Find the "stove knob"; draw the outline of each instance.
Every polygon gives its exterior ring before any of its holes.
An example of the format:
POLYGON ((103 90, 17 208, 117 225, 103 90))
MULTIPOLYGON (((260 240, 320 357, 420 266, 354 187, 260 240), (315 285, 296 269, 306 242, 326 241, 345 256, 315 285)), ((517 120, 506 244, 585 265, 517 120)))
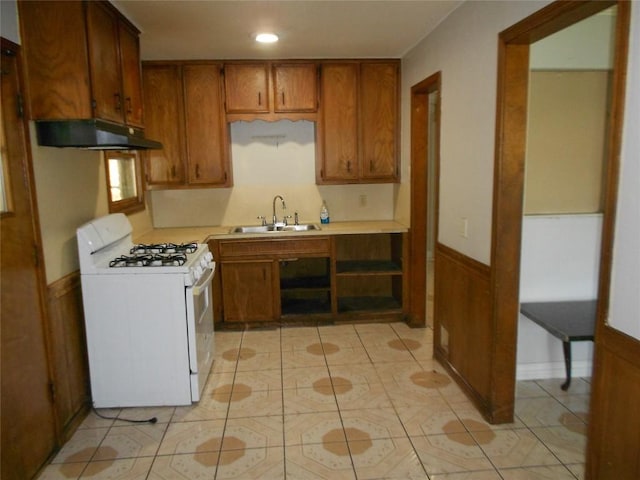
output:
POLYGON ((202 275, 203 273, 203 268, 199 265, 194 268, 194 273, 195 281, 198 281, 202 275))

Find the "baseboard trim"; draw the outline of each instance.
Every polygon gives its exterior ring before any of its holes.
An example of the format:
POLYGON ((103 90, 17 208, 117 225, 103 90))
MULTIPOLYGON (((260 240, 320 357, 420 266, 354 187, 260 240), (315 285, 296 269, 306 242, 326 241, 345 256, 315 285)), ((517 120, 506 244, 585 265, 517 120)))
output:
MULTIPOLYGON (((546 362, 544 363, 536 363, 518 364, 516 367, 516 380, 531 380, 555 378, 566 378, 565 366, 564 362, 546 362)), ((576 361, 572 363, 571 374, 572 378, 583 377, 590 377, 592 374, 592 361, 576 361)))

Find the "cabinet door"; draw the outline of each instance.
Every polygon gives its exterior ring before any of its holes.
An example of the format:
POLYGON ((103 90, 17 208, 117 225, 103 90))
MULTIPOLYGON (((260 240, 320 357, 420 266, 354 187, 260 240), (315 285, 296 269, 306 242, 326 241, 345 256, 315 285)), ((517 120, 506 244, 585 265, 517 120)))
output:
POLYGON ((264 113, 269 112, 268 84, 268 64, 228 64, 224 66, 225 84, 226 106, 227 113, 247 113, 251 112, 264 113))
POLYGON ((119 44, 120 48, 122 72, 123 104, 126 125, 144 128, 143 109, 140 57, 139 46, 139 36, 137 32, 124 22, 120 20, 119 25, 119 44))
POLYGON ((124 123, 124 102, 121 91, 121 72, 117 39, 118 39, 118 19, 116 13, 102 2, 87 2, 87 23, 89 58, 92 89, 92 99, 94 107, 94 117, 120 123, 124 123))
POLYGON ((273 67, 274 91, 274 112, 313 112, 317 110, 317 68, 315 64, 311 63, 307 64, 275 64, 273 67))
POLYGON ((19 12, 20 30, 29 91, 30 111, 33 119, 89 118, 93 116, 91 105, 91 98, 89 72, 87 66, 87 51, 84 7, 81 2, 26 1, 17 3, 19 12))
POLYGON ((143 69, 144 95, 144 107, 147 113, 146 134, 149 138, 158 139, 163 145, 163 150, 150 150, 145 153, 146 180, 148 185, 177 185, 185 182, 183 137, 183 114, 181 88, 180 67, 176 65, 163 65, 159 66, 147 66, 143 69))
POLYGON ((360 94, 361 128, 361 169, 360 174, 362 179, 397 179, 398 143, 397 135, 398 129, 398 64, 364 63, 361 66, 360 94))
POLYGON ((188 180, 190 184, 206 184, 223 185, 228 184, 230 179, 228 173, 229 168, 227 151, 228 139, 228 127, 224 116, 220 65, 213 64, 203 65, 183 65, 183 80, 185 119, 185 131, 188 162, 188 180))
POLYGON ((270 259, 262 261, 224 261, 221 266, 224 315, 224 322, 263 321, 276 320, 276 304, 274 291, 275 279, 274 267, 277 263, 270 259))
POLYGON ((320 155, 322 163, 318 183, 358 181, 358 127, 357 92, 358 64, 342 63, 339 64, 323 64, 321 79, 321 99, 320 130, 319 134, 322 152, 320 155))

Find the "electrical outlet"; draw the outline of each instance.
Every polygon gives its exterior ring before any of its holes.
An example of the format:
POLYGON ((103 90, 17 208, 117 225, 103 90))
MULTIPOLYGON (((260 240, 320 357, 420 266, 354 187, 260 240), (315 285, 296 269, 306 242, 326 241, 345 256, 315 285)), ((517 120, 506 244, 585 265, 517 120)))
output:
POLYGON ((462 217, 460 223, 460 229, 459 233, 461 237, 466 238, 468 238, 468 218, 464 217, 462 217))
POLYGON ((367 195, 363 194, 359 196, 359 203, 360 207, 366 207, 367 205, 367 195))

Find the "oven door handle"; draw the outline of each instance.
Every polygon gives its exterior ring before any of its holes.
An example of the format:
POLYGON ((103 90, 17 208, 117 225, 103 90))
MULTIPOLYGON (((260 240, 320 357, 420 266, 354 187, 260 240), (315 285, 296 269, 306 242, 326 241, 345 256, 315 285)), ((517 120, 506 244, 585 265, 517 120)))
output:
POLYGON ((192 287, 192 292, 193 296, 197 296, 201 294, 201 293, 208 285, 211 281, 214 275, 215 267, 210 267, 212 268, 205 269, 210 271, 206 276, 201 277, 199 281, 192 287))

